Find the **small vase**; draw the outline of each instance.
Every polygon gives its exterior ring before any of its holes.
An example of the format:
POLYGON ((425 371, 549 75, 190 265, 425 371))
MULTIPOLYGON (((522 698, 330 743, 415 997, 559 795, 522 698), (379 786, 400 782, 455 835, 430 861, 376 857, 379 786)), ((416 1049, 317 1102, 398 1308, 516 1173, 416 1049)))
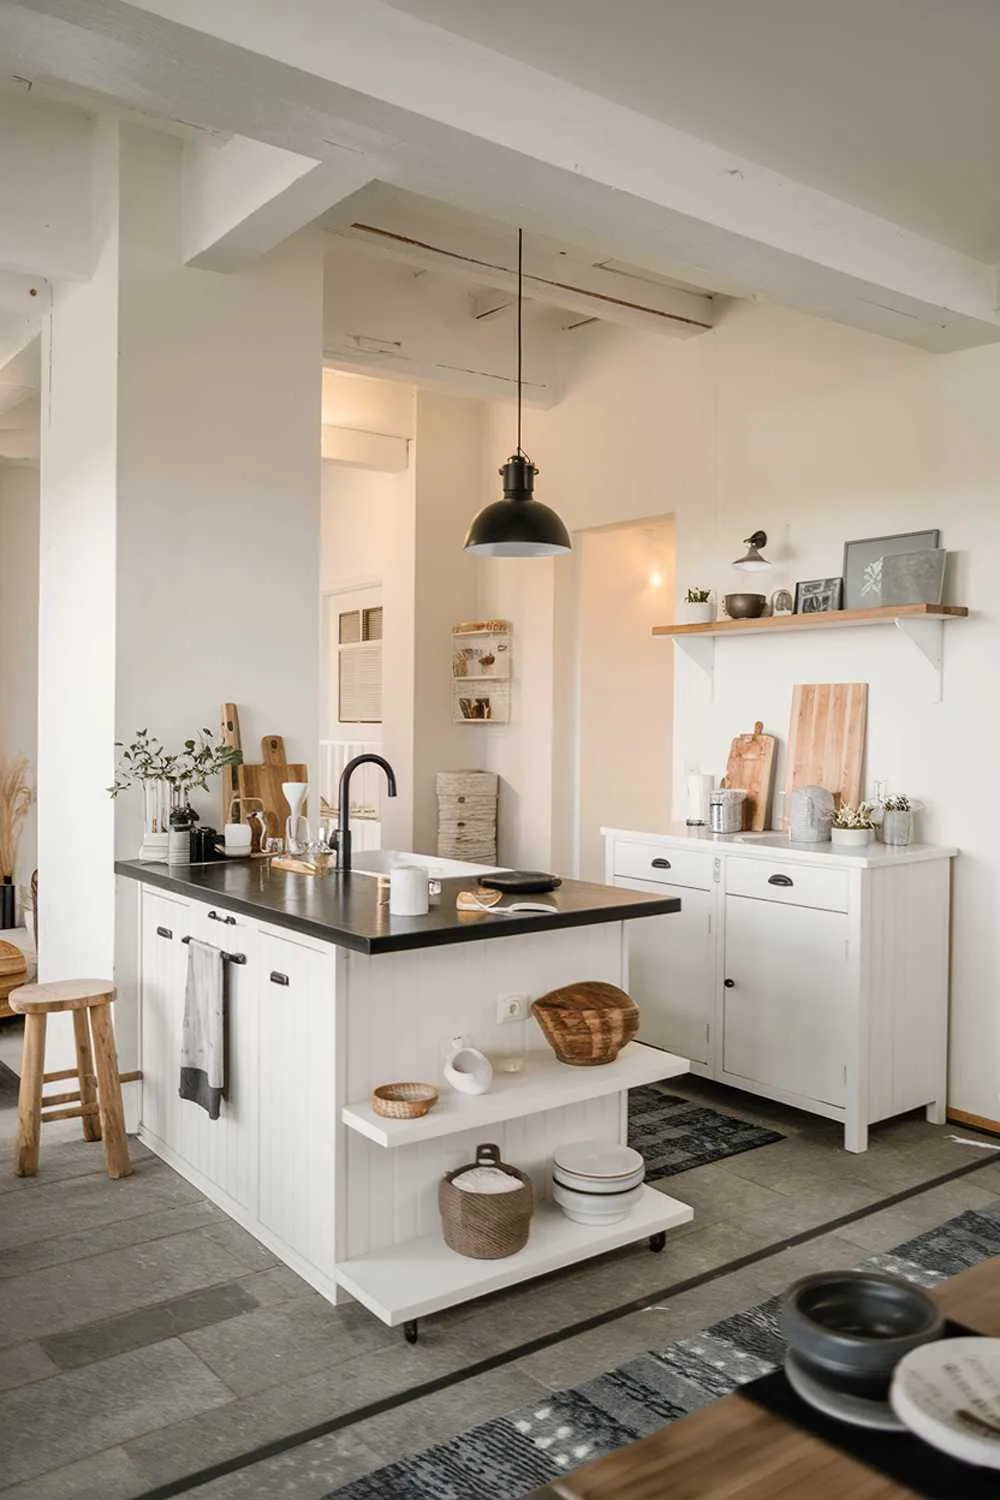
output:
POLYGON ((852 848, 861 848, 866 846, 870 843, 872 830, 868 828, 844 828, 832 827, 831 832, 831 841, 835 847, 852 848))
POLYGON ((913 815, 911 810, 898 810, 886 809, 883 813, 881 828, 882 843, 893 846, 906 846, 911 843, 913 830, 913 815))
POLYGON ((483 1094, 488 1090, 493 1078, 492 1065, 484 1054, 472 1046, 466 1037, 455 1037, 444 1065, 444 1078, 456 1091, 471 1095, 483 1094))

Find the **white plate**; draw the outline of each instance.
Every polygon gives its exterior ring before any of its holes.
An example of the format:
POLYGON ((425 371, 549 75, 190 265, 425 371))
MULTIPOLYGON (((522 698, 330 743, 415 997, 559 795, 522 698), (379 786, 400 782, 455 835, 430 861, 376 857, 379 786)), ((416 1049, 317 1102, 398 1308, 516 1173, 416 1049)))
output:
POLYGON ((616 1179, 627 1178, 640 1169, 644 1169, 644 1159, 638 1151, 616 1143, 594 1139, 589 1139, 560 1146, 553 1154, 553 1161, 562 1170, 578 1177, 590 1179, 616 1179))
POLYGON ((570 1219, 576 1222, 593 1225, 609 1225, 625 1220, 643 1196, 641 1186, 618 1197, 604 1197, 581 1194, 566 1189, 554 1182, 552 1196, 554 1201, 570 1219))
POLYGON ((577 1176, 553 1165, 553 1180, 566 1188, 596 1196, 625 1192, 641 1185, 644 1179, 644 1169, 640 1169, 620 1179, 596 1179, 577 1176))
POLYGON ((825 1415, 861 1427, 890 1431, 905 1431, 905 1425, 887 1402, 881 1402, 843 1392, 822 1384, 803 1368, 790 1349, 785 1356, 785 1374, 793 1390, 808 1404, 825 1415))
POLYGON ((977 1428, 974 1418, 978 1416, 1000 1429, 1000 1338, 963 1337, 942 1340, 913 1349, 896 1367, 890 1393, 891 1405, 907 1427, 924 1441, 958 1459, 995 1469, 1000 1468, 1000 1430, 995 1433, 977 1428))

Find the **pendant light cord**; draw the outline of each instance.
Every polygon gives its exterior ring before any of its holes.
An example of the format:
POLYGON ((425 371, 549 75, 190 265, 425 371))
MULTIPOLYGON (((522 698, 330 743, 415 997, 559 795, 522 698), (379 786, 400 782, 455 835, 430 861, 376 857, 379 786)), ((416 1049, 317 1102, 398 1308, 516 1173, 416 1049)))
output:
POLYGON ((519 457, 523 457, 522 440, 522 402, 523 378, 523 229, 519 226, 517 244, 517 445, 516 452, 519 457))

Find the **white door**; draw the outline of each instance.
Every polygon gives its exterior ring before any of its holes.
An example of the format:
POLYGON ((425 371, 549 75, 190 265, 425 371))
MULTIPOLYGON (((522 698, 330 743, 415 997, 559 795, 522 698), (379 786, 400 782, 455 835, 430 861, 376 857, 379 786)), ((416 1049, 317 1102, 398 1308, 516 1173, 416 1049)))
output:
MULTIPOLYGON (((218 1119, 212 1120, 200 1104, 178 1098, 178 1125, 175 1149, 196 1172, 249 1214, 256 1214, 258 1174, 258 979, 256 926, 248 919, 194 902, 187 933, 247 962, 224 962, 223 972, 225 987, 226 1085, 218 1119)), ((183 948, 185 976, 188 952, 183 948)))
POLYGON ((629 951, 629 991, 641 1010, 638 1039, 699 1063, 708 1064, 711 1014, 715 989, 715 948, 712 926, 713 895, 708 891, 616 877, 615 886, 680 898, 680 912, 637 919, 627 924, 629 951))
POLYGON ((740 896, 727 896, 723 1041, 723 1065, 725 1074, 837 1106, 844 1103, 848 1024, 847 915, 740 896))
POLYGON ((336 1145, 335 1092, 335 951, 332 947, 314 948, 266 928, 259 933, 260 1079, 260 1221, 307 1261, 332 1278, 334 1265, 334 1202, 336 1145))
POLYGON ((141 913, 140 1041, 142 1078, 141 1091, 141 1120, 143 1128, 168 1145, 177 1111, 180 1057, 180 1033, 186 953, 180 940, 190 929, 192 903, 143 886, 141 913))

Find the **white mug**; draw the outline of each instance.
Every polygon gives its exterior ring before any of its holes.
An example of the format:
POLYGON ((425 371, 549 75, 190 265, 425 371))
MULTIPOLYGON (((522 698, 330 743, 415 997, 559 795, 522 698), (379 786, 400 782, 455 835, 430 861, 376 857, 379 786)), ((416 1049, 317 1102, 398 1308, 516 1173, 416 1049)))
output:
POLYGON ((251 849, 252 837, 252 829, 248 823, 225 823, 224 828, 225 854, 230 857, 235 856, 248 855, 251 849))
POLYGON ((391 914, 411 917, 427 915, 429 908, 429 882, 427 870, 420 866, 397 866, 390 871, 389 910, 391 914))

